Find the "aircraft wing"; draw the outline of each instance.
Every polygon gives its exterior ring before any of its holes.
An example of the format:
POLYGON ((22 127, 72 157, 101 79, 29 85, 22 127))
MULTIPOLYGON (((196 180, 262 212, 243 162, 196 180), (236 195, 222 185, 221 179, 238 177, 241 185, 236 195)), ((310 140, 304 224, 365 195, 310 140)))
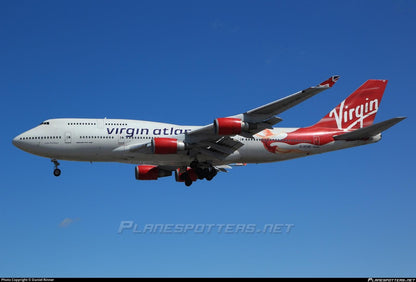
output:
MULTIPOLYGON (((340 77, 335 75, 321 83, 280 99, 237 115, 231 116, 224 119, 237 119, 242 121, 248 128, 237 135, 251 138, 256 134, 267 128, 271 128, 283 119, 275 116, 293 107, 323 91, 332 87, 340 77)), ((222 136, 216 132, 215 120, 213 123, 187 133, 185 140, 192 148, 203 154, 219 159, 230 154, 242 146, 242 143, 232 138, 237 133, 226 136, 222 136)))
POLYGON ((335 140, 347 140, 345 141, 361 140, 370 138, 388 129, 406 118, 407 117, 397 117, 375 124, 362 128, 343 134, 335 136, 334 137, 335 140))
POLYGON ((124 151, 140 153, 152 153, 153 150, 151 142, 148 142, 144 143, 140 143, 132 144, 125 146, 123 145, 116 148, 112 151, 119 152, 124 152, 124 151))
POLYGON ((327 89, 331 88, 339 78, 339 76, 333 76, 316 86, 310 87, 306 89, 293 94, 286 97, 270 103, 248 111, 243 114, 247 121, 259 122, 267 120, 272 117, 283 112, 300 103, 327 89))
MULTIPOLYGON (((216 124, 217 120, 210 124, 185 134, 185 143, 192 154, 202 154, 214 159, 220 160, 231 154, 240 148, 244 144, 232 137, 238 135, 250 138, 255 134, 280 122, 283 120, 275 115, 277 115, 327 89, 331 88, 340 76, 333 76, 323 82, 315 86, 311 87, 275 101, 240 114, 221 119, 224 120, 231 120, 245 125, 245 130, 237 133, 223 134, 217 131, 216 124)), ((114 150, 126 150, 131 152, 144 153, 152 153, 152 142, 147 143, 133 144, 120 147, 114 150)))

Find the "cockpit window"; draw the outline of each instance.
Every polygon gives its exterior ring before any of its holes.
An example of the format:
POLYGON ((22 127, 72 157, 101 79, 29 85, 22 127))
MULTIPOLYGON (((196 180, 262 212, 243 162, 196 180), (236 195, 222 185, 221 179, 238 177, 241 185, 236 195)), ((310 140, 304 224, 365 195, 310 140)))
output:
POLYGON ((49 122, 43 122, 39 125, 49 125, 49 122))

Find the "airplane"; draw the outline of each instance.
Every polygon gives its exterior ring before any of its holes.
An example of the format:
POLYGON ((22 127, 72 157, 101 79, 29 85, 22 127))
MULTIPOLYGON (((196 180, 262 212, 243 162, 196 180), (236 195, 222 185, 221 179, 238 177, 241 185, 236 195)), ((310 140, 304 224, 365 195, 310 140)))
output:
POLYGON ((204 179, 211 181, 219 171, 226 172, 233 166, 243 166, 249 163, 264 163, 288 160, 378 142, 381 138, 381 133, 406 118, 398 117, 373 124, 388 80, 368 80, 320 120, 311 126, 302 128, 278 128, 272 127, 283 120, 277 115, 333 86, 340 77, 336 75, 319 84, 267 104, 233 116, 217 118, 210 124, 203 126, 186 126, 148 121, 120 119, 59 118, 46 120, 39 125, 15 137, 12 143, 21 150, 43 157, 50 158, 54 165, 53 175, 57 176, 61 175, 58 160, 98 162, 114 162, 135 164, 135 179, 140 180, 155 180, 175 174, 175 180, 189 186, 195 181, 204 179))

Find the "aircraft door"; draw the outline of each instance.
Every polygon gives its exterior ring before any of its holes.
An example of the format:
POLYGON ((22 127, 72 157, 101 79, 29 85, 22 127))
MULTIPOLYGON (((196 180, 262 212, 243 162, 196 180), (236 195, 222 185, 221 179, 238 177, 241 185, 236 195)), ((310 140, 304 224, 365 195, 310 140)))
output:
POLYGON ((71 142, 71 132, 65 132, 65 136, 64 137, 65 143, 70 144, 71 142))
POLYGON ((97 128, 102 129, 104 128, 104 119, 98 119, 96 120, 97 128))

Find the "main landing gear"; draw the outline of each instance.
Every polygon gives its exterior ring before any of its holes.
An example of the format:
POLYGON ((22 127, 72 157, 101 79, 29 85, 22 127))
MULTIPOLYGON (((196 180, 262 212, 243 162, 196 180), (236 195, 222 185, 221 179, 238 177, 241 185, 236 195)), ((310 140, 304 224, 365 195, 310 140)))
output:
POLYGON ((192 163, 191 161, 190 167, 193 169, 197 176, 197 178, 201 180, 205 178, 206 180, 210 181, 217 175, 217 171, 212 165, 206 166, 202 165, 197 161, 193 161, 192 163))
POLYGON ((188 187, 192 185, 193 182, 188 173, 186 171, 184 178, 185 185, 188 187))
POLYGON ((191 186, 193 182, 199 179, 201 180, 205 178, 206 180, 211 181, 217 174, 217 170, 211 165, 201 164, 196 161, 194 161, 190 164, 190 168, 187 169, 187 171, 179 175, 179 180, 184 181, 186 186, 191 186))
POLYGON ((53 159, 50 161, 54 163, 54 166, 55 168, 53 172, 54 176, 58 177, 59 176, 61 175, 61 170, 57 167, 61 164, 55 159, 53 159))

